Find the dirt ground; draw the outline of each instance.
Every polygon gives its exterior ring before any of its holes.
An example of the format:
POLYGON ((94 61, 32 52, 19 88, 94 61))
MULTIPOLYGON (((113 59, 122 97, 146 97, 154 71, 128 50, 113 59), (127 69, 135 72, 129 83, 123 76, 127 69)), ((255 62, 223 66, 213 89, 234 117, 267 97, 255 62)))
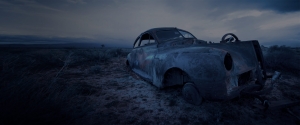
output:
MULTIPOLYGON (((112 52, 87 49, 88 50, 65 50, 61 49, 53 50, 16 50, 10 52, 3 50, 0 57, 2 63, 0 80, 6 81, 0 84, 0 99, 4 99, 10 102, 5 103, 4 100, 0 100, 1 109, 8 109, 4 112, 0 112, 0 124, 47 124, 51 123, 56 124, 87 124, 91 125, 108 124, 140 124, 144 125, 151 124, 167 125, 186 124, 244 124, 248 125, 255 124, 300 124, 300 106, 277 107, 266 110, 258 107, 262 105, 257 98, 242 96, 229 101, 217 102, 205 101, 199 106, 192 105, 183 100, 181 92, 181 86, 163 89, 159 89, 150 83, 144 81, 125 65, 126 58, 126 54, 120 54, 118 50, 112 52), (66 62, 68 53, 74 51, 75 54, 69 56, 72 58, 69 66, 65 66, 62 62, 66 62), (53 88, 51 84, 57 84, 59 89, 51 90, 53 88), (26 82, 27 77, 33 77, 33 80, 26 82), (21 107, 27 107, 26 111, 21 107), (25 98, 30 96, 30 100, 25 98), (34 120, 39 120, 39 122, 34 122, 34 120), (42 96, 33 96, 38 94, 42 96), (56 118, 57 122, 53 122, 56 118), (40 103, 42 99, 44 102, 40 103)), ((279 101, 284 103, 300 101, 300 80, 299 76, 288 73, 282 73, 281 77, 274 85, 274 89, 269 93, 262 96, 269 100, 270 106, 275 105, 279 101)))
MULTIPOLYGON (((158 89, 150 83, 146 82, 132 72, 125 64, 126 57, 121 57, 117 58, 113 58, 111 63, 100 65, 103 70, 95 75, 87 74, 88 67, 80 67, 67 69, 60 79, 71 84, 83 84, 86 88, 86 94, 79 101, 84 101, 86 105, 90 107, 89 114, 71 122, 78 124, 300 124, 300 106, 287 107, 281 108, 276 108, 265 110, 258 108, 253 105, 261 105, 260 101, 252 97, 240 97, 230 101, 220 102, 215 102, 205 101, 199 106, 192 105, 184 101, 181 94, 181 87, 176 87, 164 89, 158 89)), ((300 101, 300 79, 295 76, 287 75, 283 74, 275 85, 275 86, 271 93, 264 95, 270 102, 283 100, 290 101, 300 101)))

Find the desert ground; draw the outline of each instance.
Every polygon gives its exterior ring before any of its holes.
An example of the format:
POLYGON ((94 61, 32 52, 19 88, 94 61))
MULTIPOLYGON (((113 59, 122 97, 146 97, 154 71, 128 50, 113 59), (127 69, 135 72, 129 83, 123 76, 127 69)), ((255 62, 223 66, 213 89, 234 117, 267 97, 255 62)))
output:
MULTIPOLYGON (((192 105, 183 100, 181 93, 181 86, 163 89, 159 89, 150 83, 146 82, 138 76, 125 65, 126 56, 130 51, 130 49, 98 48, 88 49, 76 49, 72 48, 58 49, 42 49, 2 48, 0 51, 0 59, 1 63, 0 74, 0 124, 87 124, 91 125, 106 124, 139 124, 143 125, 150 124, 221 124, 245 124, 249 125, 254 124, 300 124, 300 105, 286 106, 278 106, 265 110, 259 107, 262 103, 254 97, 241 96, 230 101, 214 102, 205 100, 202 104, 198 106, 192 105)), ((271 72, 277 70, 283 73, 276 82, 272 91, 261 96, 269 100, 270 105, 275 105, 275 102, 300 102, 300 82, 299 73, 300 69, 298 65, 299 59, 298 53, 291 54, 287 47, 276 47, 270 50, 265 50, 264 55, 268 61, 266 62, 271 72)))

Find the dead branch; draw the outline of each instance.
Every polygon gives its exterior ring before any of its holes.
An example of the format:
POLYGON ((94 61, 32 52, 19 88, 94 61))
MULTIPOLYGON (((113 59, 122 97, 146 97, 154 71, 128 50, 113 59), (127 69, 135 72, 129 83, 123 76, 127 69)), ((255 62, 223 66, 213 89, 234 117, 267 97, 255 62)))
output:
POLYGON ((66 59, 65 58, 64 64, 58 72, 55 77, 55 79, 57 79, 61 72, 68 66, 71 61, 71 57, 73 53, 74 52, 70 52, 66 59))

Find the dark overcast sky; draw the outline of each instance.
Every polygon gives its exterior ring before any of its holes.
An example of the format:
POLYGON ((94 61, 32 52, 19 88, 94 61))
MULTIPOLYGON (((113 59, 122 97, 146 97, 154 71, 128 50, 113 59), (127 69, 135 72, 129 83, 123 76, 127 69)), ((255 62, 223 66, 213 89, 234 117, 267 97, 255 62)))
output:
POLYGON ((219 42, 223 34, 230 32, 234 33, 242 40, 258 40, 264 45, 271 45, 276 44, 292 46, 300 46, 300 0, 225 0, 196 0, 107 0, 0 0, 0 34, 5 35, 30 35, 54 37, 88 38, 97 41, 104 41, 116 44, 121 43, 125 45, 131 46, 136 37, 142 32, 154 27, 177 27, 191 32, 198 38, 203 40, 219 42))

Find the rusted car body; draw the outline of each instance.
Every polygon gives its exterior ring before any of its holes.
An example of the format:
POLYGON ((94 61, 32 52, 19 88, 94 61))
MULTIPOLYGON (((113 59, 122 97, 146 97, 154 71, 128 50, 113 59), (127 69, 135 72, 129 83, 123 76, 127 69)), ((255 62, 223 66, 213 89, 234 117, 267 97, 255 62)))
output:
POLYGON ((258 40, 241 41, 233 34, 228 34, 224 35, 220 43, 213 43, 198 39, 187 31, 176 28, 168 27, 166 28, 156 28, 148 30, 139 35, 137 39, 135 40, 132 51, 127 56, 127 65, 137 74, 147 81, 160 88, 178 85, 183 85, 183 96, 187 102, 197 105, 201 103, 202 99, 213 100, 227 100, 239 96, 242 91, 257 91, 263 88, 267 77, 266 76, 264 61, 258 40), (229 35, 234 36, 228 39, 224 39, 229 35))

